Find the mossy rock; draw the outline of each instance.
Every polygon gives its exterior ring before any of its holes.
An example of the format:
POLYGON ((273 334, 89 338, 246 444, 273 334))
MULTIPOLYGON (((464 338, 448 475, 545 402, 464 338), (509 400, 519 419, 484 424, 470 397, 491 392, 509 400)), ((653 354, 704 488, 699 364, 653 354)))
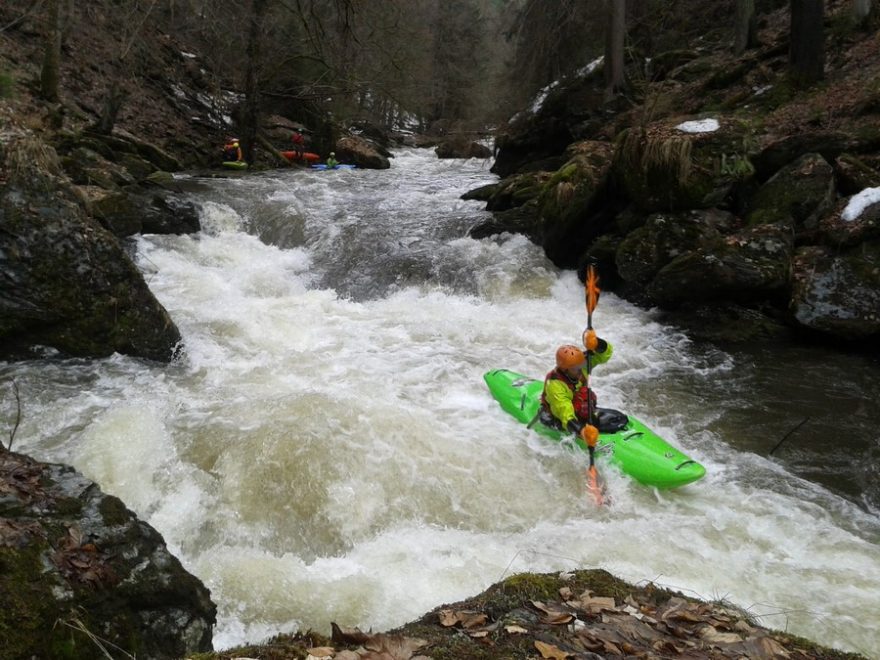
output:
POLYGON ((616 188, 620 190, 642 211, 674 211, 724 205, 733 188, 750 178, 752 172, 749 149, 750 133, 748 125, 738 119, 719 119, 719 129, 711 132, 695 133, 684 132, 676 127, 681 122, 671 120, 656 123, 645 128, 631 128, 622 132, 617 141, 613 170, 613 176, 616 188))
POLYGON ((781 169, 761 187, 748 203, 747 221, 749 225, 770 224, 781 222, 793 222, 795 226, 814 227, 819 217, 830 208, 836 195, 834 171, 830 164, 817 152, 804 155, 781 169))

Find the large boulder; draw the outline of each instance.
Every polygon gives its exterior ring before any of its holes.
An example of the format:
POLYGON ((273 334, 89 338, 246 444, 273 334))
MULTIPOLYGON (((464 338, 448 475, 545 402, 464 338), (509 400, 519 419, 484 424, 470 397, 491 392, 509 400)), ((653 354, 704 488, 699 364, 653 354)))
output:
POLYGON ((335 149, 336 156, 339 161, 355 165, 360 168, 371 169, 390 169, 390 162, 387 156, 382 155, 381 148, 365 137, 357 136, 347 136, 336 140, 335 149))
POLYGON ((699 249, 677 257, 658 272, 646 290, 650 298, 663 308, 674 308, 686 303, 701 303, 716 300, 727 300, 750 304, 780 298, 788 292, 790 264, 793 251, 793 236, 789 227, 784 224, 752 227, 731 235, 705 249, 699 249))
POLYGON ((48 346, 73 356, 107 356, 115 352, 164 361, 172 359, 181 336, 165 309, 159 304, 114 235, 86 216, 73 188, 62 174, 56 152, 31 136, 6 133, 0 152, 0 274, 0 358, 32 357, 31 348, 36 345, 48 346))
POLYGON ((207 588, 170 554, 160 534, 133 514, 118 498, 102 493, 98 486, 67 466, 42 463, 0 448, 0 603, 0 646, 3 658, 60 658, 89 660, 105 656, 102 649, 111 645, 129 657, 158 660, 182 658, 199 651, 210 651, 216 611, 207 588))
POLYGON ((796 322, 802 327, 848 340, 863 340, 880 335, 880 241, 861 243, 858 248, 846 251, 819 246, 802 247, 796 252, 792 268, 793 291, 791 296, 790 309, 796 322))
POLYGON ((560 267, 574 267, 587 246, 605 230, 611 219, 601 213, 601 207, 607 198, 609 175, 611 169, 613 148, 610 143, 598 141, 583 141, 572 144, 566 152, 570 159, 544 184, 538 201, 539 215, 543 229, 541 243, 548 257, 560 267))
POLYGON ((641 210, 646 212, 687 210, 696 208, 727 207, 737 188, 745 186, 755 173, 750 160, 748 129, 743 123, 731 118, 714 119, 715 129, 706 119, 708 129, 690 129, 689 125, 699 126, 698 119, 688 122, 668 120, 656 122, 645 127, 634 127, 626 130, 618 137, 614 160, 613 175, 616 187, 641 210))
POLYGON ((674 213, 660 213, 650 215, 645 224, 629 233, 620 243, 615 254, 615 263, 620 277, 627 283, 642 286, 647 285, 661 269, 678 256, 701 249, 706 249, 721 243, 723 235, 731 233, 737 226, 738 219, 728 212, 714 209, 674 213))
POLYGON ((836 198, 835 177, 833 167, 818 153, 807 153, 782 168, 763 185, 749 201, 746 219, 749 224, 770 224, 789 221, 797 228, 808 228, 815 227, 819 218, 831 207, 836 198))
POLYGON ((490 171, 504 177, 518 172, 533 171, 537 169, 556 170, 567 160, 565 153, 567 147, 576 140, 596 138, 607 121, 607 113, 614 110, 614 105, 606 102, 602 68, 596 62, 568 78, 552 84, 538 93, 529 108, 513 116, 497 132, 495 145, 498 149, 496 160, 490 171))
POLYGON ((123 191, 113 192, 91 188, 89 192, 87 209, 91 215, 116 236, 125 237, 139 233, 168 234, 181 234, 198 232, 201 228, 198 209, 193 203, 181 195, 165 191, 157 191, 142 189, 127 189, 123 191))
POLYGON ((435 152, 438 158, 443 159, 461 158, 465 159, 470 158, 489 159, 492 155, 492 150, 480 143, 472 140, 466 137, 457 137, 444 140, 436 147, 435 152))

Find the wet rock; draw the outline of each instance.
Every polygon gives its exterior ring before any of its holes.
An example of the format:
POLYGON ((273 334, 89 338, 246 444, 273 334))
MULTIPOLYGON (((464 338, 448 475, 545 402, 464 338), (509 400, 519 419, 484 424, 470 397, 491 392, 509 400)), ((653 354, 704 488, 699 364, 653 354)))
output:
POLYGON ((164 308, 157 301, 115 237, 83 213, 81 198, 63 175, 55 152, 28 134, 8 137, 0 152, 0 168, 6 179, 0 186, 0 322, 0 358, 34 357, 30 350, 37 345, 48 346, 73 356, 106 356, 116 352, 164 361, 172 359, 181 335, 164 308))
POLYGON ((139 519, 116 498, 103 493, 96 485, 68 466, 40 463, 19 454, 0 450, 0 589, 0 645, 6 658, 103 658, 100 644, 112 645, 130 655, 147 659, 177 659, 198 651, 210 651, 216 609, 205 586, 170 555, 160 534, 139 519))
POLYGON ((466 138, 446 139, 438 145, 435 150, 437 157, 442 159, 463 158, 463 159, 472 158, 489 159, 492 155, 492 150, 484 145, 466 138))
POLYGON ((806 328, 849 340, 863 340, 880 334, 880 240, 861 244, 858 248, 843 252, 820 246, 812 246, 799 249, 794 257, 792 277, 794 284, 790 305, 790 309, 797 323, 806 328))
POLYGON ((341 162, 353 164, 360 168, 373 169, 387 169, 391 167, 388 157, 382 155, 380 148, 365 137, 357 136, 347 136, 336 141, 335 146, 336 159, 341 162))
POLYGON ((723 234, 729 233, 737 224, 736 217, 725 211, 711 209, 677 213, 651 214, 646 223, 628 234, 619 245, 615 257, 618 273, 628 284, 647 285, 660 270, 678 256, 701 249, 707 249, 721 243, 723 234))
POLYGON ((756 300, 763 301, 784 295, 788 291, 790 262, 793 249, 793 236, 789 228, 783 225, 761 225, 729 236, 709 249, 699 249, 677 257, 660 270, 647 288, 648 296, 663 308, 675 308, 686 302, 703 302, 724 299, 754 304, 756 300))
POLYGON ((835 201, 836 195, 834 171, 830 164, 818 153, 807 153, 781 169, 763 185, 749 202, 746 219, 749 224, 770 224, 791 220, 796 227, 815 227, 819 217, 827 211, 835 201))

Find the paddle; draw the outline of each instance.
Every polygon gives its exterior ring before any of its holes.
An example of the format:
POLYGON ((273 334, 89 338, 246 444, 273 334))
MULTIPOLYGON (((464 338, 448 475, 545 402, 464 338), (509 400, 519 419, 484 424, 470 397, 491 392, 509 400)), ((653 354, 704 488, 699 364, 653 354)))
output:
MULTIPOLYGON (((588 423, 593 425, 594 419, 593 401, 590 388, 591 366, 591 354, 586 344, 587 333, 593 331, 592 320, 592 315, 598 303, 600 292, 598 284, 599 279, 595 263, 590 262, 585 275, 585 294, 587 314, 587 327, 584 333, 584 340, 587 350, 587 379, 586 383, 588 415, 588 423)), ((587 483, 588 489, 596 501, 597 505, 602 505, 604 498, 594 458, 595 450, 593 446, 588 446, 589 456, 589 466, 587 472, 587 483)))

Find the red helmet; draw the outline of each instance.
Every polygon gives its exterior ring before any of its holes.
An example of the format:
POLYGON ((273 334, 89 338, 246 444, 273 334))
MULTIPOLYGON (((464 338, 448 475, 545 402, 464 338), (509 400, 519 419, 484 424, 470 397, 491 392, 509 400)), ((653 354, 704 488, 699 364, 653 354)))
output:
POLYGON ((572 345, 563 345, 558 348, 556 352, 556 366, 561 369, 565 370, 583 366, 586 361, 582 350, 576 346, 572 345))

